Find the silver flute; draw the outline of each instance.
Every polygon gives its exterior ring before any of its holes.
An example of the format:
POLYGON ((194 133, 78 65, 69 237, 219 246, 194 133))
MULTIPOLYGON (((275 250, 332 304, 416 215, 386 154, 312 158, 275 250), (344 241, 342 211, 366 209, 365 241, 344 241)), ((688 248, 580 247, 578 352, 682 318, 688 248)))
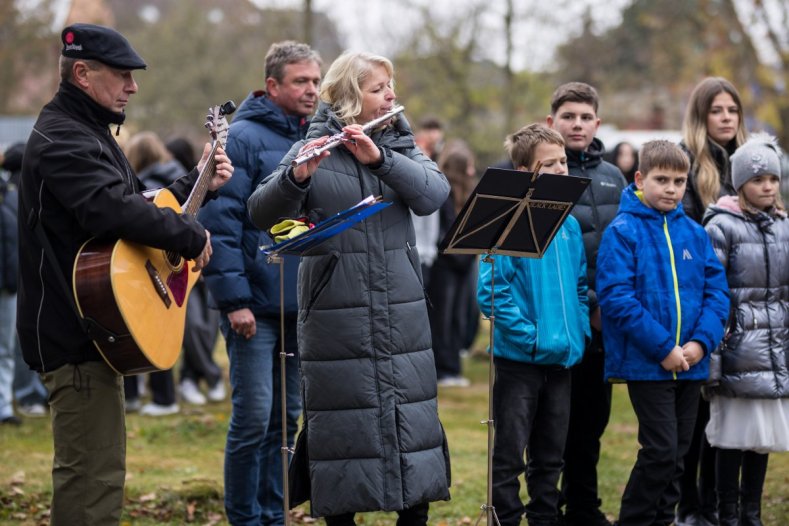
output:
MULTIPOLYGON (((325 143, 319 146, 310 148, 304 151, 291 161, 291 166, 295 167, 315 158, 320 156, 323 152, 333 148, 349 140, 346 132, 340 132, 329 137, 325 143)), ((374 129, 404 111, 404 106, 395 106, 392 110, 378 118, 372 120, 362 126, 362 130, 366 133, 374 129)))

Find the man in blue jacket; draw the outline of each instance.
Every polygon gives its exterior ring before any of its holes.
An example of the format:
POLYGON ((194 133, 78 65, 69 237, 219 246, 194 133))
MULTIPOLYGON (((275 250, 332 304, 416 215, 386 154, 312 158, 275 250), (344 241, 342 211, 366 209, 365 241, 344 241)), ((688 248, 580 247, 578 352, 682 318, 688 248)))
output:
MULTIPOLYGON (((284 523, 281 472, 281 409, 279 368, 280 332, 280 290, 279 265, 268 263, 258 247, 271 244, 271 239, 251 224, 246 207, 247 199, 262 180, 273 172, 293 144, 306 136, 309 116, 317 105, 322 62, 318 54, 305 44, 287 41, 271 45, 265 59, 265 91, 253 91, 241 105, 230 128, 226 151, 236 167, 234 180, 222 189, 218 198, 203 209, 199 219, 211 230, 215 257, 204 273, 207 285, 222 314, 221 325, 229 356, 232 393, 232 411, 225 452, 225 506, 229 522, 234 525, 275 525, 284 523)), ((285 262, 285 348, 289 356, 286 369, 288 438, 292 445, 301 408, 296 334, 297 314, 296 283, 298 259, 288 257, 285 262)))

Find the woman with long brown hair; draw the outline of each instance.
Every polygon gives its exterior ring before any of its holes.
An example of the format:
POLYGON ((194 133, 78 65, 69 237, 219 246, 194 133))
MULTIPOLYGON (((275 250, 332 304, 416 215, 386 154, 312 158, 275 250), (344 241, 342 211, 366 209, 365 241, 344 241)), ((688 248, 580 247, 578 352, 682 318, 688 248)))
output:
MULTIPOLYGON (((691 163, 683 205, 686 214, 697 222, 701 222, 708 207, 726 195, 736 195, 731 176, 730 157, 746 139, 746 134, 741 97, 731 82, 721 77, 707 77, 693 89, 687 108, 683 125, 683 139, 680 145, 689 156, 691 163)), ((709 418, 709 403, 700 399, 696 424, 690 448, 684 459, 684 471, 680 481, 680 500, 678 505, 676 521, 677 526, 693 524, 717 524, 715 488, 715 452, 706 439, 704 430, 709 418)))
POLYGON ((746 139, 741 98, 735 87, 727 80, 721 77, 707 77, 693 89, 687 108, 682 129, 683 139, 681 145, 690 158, 691 164, 687 189, 683 203, 686 214, 700 223, 706 208, 717 201, 720 196, 736 194, 732 185, 729 157, 746 139))

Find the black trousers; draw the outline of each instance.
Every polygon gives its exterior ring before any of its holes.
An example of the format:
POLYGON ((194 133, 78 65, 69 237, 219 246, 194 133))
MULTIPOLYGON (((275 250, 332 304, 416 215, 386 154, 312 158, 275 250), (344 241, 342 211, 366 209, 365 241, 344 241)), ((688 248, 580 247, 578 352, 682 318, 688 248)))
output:
POLYGON ((557 521, 559 496, 558 483, 560 475, 569 419, 570 370, 559 366, 542 366, 495 358, 495 380, 493 392, 493 406, 495 429, 493 457, 492 502, 501 526, 518 526, 525 511, 530 526, 551 525, 557 521), (530 501, 525 507, 519 496, 520 486, 518 477, 525 472, 530 501), (528 462, 524 464, 524 453, 527 453, 528 462))
POLYGON ((699 402, 699 407, 691 445, 684 459, 684 470, 680 482, 680 500, 678 505, 677 514, 681 517, 699 513, 708 518, 712 518, 716 508, 716 499, 715 466, 717 449, 712 447, 707 439, 705 429, 710 417, 710 411, 709 402, 701 398, 699 402))
POLYGON ((567 510, 582 514, 599 508, 597 465, 600 455, 601 439, 609 420, 611 408, 612 385, 604 381, 604 352, 587 350, 582 361, 571 369, 572 379, 572 386, 569 428, 564 457, 564 468, 562 476, 562 495, 567 510))
MULTIPOLYGON (((162 405, 171 405, 176 403, 175 385, 172 370, 165 370, 148 374, 149 384, 152 395, 152 400, 155 404, 162 405)), ((137 376, 123 376, 125 400, 135 400, 139 398, 139 381, 137 376)))
MULTIPOLYGON (((429 503, 423 503, 406 510, 398 511, 398 519, 395 526, 427 526, 429 503)), ((328 516, 324 518, 327 526, 355 526, 354 517, 356 513, 347 513, 342 515, 328 516)))
POLYGON ((454 268, 439 256, 431 269, 430 284, 427 290, 432 306, 429 313, 437 378, 461 376, 461 363, 460 352, 466 344, 469 320, 469 306, 474 299, 474 292, 471 287, 472 282, 468 274, 476 268, 472 266, 461 270, 454 268))
POLYGON ((674 509, 679 499, 679 479, 683 470, 683 458, 689 448, 695 423, 700 395, 701 381, 630 381, 627 385, 632 405, 638 420, 638 440, 641 446, 623 495, 618 525, 623 526, 669 526, 674 520, 674 509))

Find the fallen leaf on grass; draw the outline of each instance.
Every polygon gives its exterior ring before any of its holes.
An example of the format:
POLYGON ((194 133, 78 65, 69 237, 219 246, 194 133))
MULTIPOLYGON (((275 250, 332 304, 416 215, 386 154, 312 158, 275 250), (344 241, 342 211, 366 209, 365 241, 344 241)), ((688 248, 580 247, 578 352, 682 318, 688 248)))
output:
POLYGON ((18 471, 13 474, 9 481, 10 485, 15 486, 24 485, 25 481, 25 471, 18 471))
POLYGON ((154 492, 143 495, 141 495, 137 500, 141 503, 152 502, 156 500, 157 496, 155 492, 154 492))

